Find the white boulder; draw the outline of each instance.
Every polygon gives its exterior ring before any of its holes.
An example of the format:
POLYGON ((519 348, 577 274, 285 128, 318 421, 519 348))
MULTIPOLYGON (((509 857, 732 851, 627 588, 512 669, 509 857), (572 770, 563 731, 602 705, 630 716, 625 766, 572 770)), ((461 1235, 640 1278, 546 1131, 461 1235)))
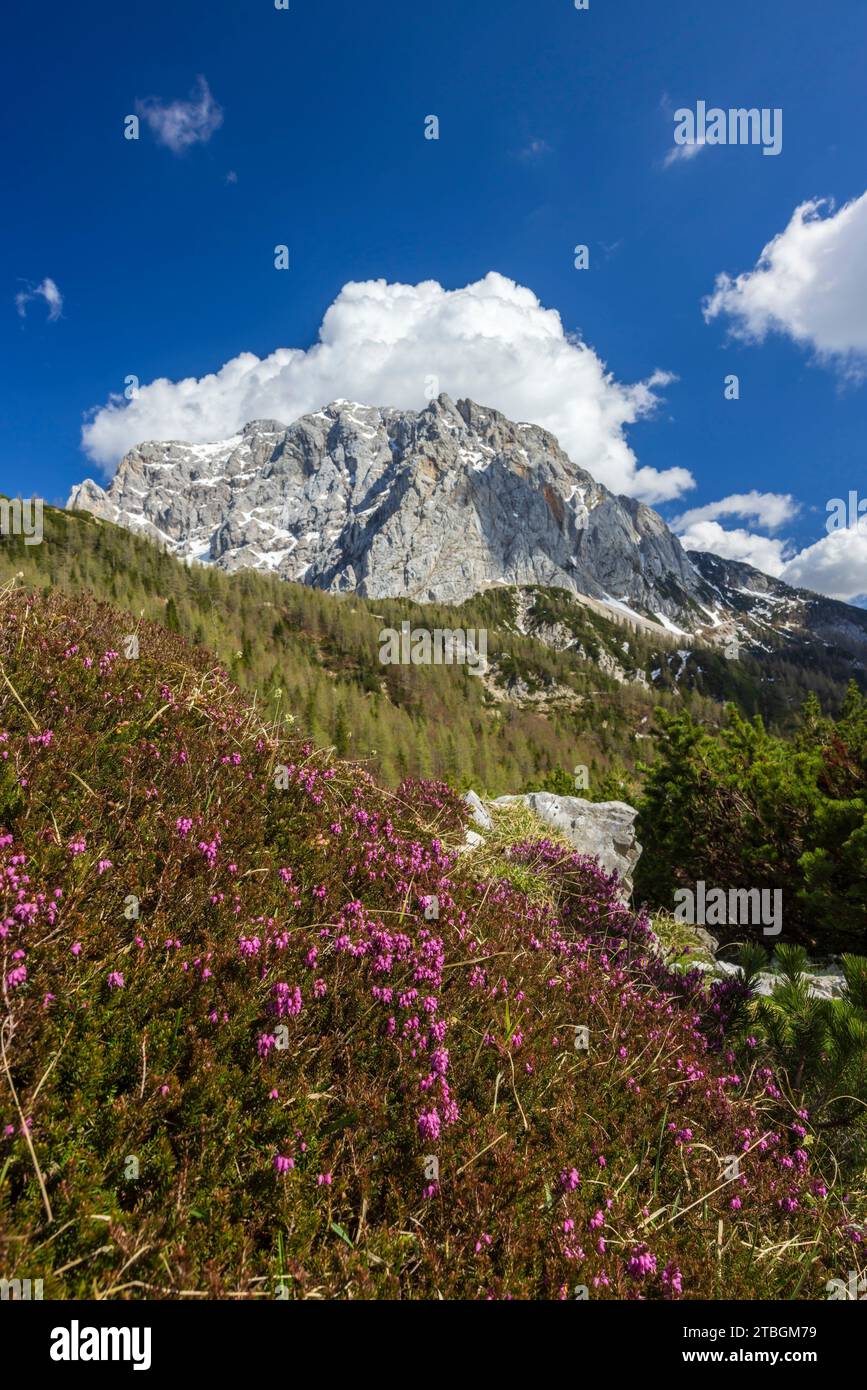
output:
POLYGON ((571 844, 577 852, 597 858, 607 873, 617 872, 623 883, 625 896, 630 897, 632 892, 632 876, 641 853, 641 846, 636 840, 634 824, 637 814, 636 809, 623 802, 593 802, 577 797, 564 796, 545 792, 537 792, 523 795, 501 797, 490 803, 495 807, 521 800, 545 823, 571 844))

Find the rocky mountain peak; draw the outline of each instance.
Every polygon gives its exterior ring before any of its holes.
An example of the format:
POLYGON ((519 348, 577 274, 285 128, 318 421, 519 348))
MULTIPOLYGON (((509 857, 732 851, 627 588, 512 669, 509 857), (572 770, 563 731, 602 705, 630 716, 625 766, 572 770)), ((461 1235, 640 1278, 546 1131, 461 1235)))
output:
MULTIPOLYGON (((89 479, 74 488, 67 504, 145 534, 179 557, 233 571, 249 567, 330 591, 356 591, 369 597, 404 596, 420 601, 460 602, 485 589, 501 585, 563 587, 609 616, 662 633, 719 638, 754 615, 759 629, 785 614, 787 629, 798 627, 806 596, 792 593, 792 603, 772 602, 778 580, 750 581, 712 557, 688 556, 657 512, 633 499, 615 496, 573 463, 548 431, 472 401, 442 393, 417 412, 339 399, 288 424, 275 419, 254 419, 226 440, 211 442, 145 442, 128 452, 106 489, 89 479)), ((826 613, 835 630, 864 641, 860 621, 826 613)))
POLYGON ((677 619, 706 587, 675 538, 653 511, 611 494, 569 459, 552 435, 534 424, 513 422, 496 410, 442 393, 418 413, 339 399, 287 425, 272 419, 252 420, 228 440, 210 443, 148 442, 128 452, 105 490, 89 479, 74 490, 68 502, 150 535, 180 556, 231 570, 248 567, 271 570, 285 578, 331 590, 356 590, 369 596, 406 595, 422 601, 459 601, 494 585, 555 585, 643 613, 677 619))

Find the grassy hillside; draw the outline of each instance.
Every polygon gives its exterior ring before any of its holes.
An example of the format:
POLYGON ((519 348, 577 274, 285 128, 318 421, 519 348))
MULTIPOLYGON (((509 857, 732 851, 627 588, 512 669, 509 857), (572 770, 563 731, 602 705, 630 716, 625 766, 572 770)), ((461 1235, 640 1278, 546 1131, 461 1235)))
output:
POLYGON ((0 1227, 5 1275, 44 1279, 47 1297, 367 1297, 815 1298, 858 1263, 864 1196, 838 1169, 755 1041, 740 1054, 728 1032, 744 1002, 742 988, 669 972, 650 949, 649 925, 616 902, 616 884, 559 845, 528 838, 524 823, 479 859, 459 852, 464 810, 445 786, 410 784, 388 793, 357 768, 314 751, 242 694, 209 656, 143 620, 137 660, 122 656, 126 617, 90 600, 7 592, 0 607, 0 826, 3 1011, 0 1101, 0 1227))
MULTIPOLYGON (((215 653, 238 683, 257 692, 268 716, 288 718, 319 745, 361 758, 393 785, 404 776, 447 776, 497 793, 522 789, 556 768, 586 764, 597 777, 617 761, 632 765, 640 744, 631 735, 652 709, 651 695, 602 674, 596 666, 513 631, 513 600, 504 592, 459 609, 427 608, 392 600, 365 601, 352 596, 336 596, 249 571, 230 576, 211 568, 183 565, 147 541, 89 515, 46 509, 44 544, 30 547, 14 536, 0 541, 0 580, 22 572, 25 585, 55 586, 71 594, 90 592, 134 615, 156 620, 215 653), (377 635, 384 626, 399 627, 404 618, 428 627, 489 627, 489 656, 496 668, 499 690, 458 667, 382 666, 377 635), (510 698, 510 688, 520 684, 528 699, 510 698)), ((648 653, 637 649, 632 659, 623 650, 624 630, 574 606, 573 624, 591 656, 611 650, 630 667, 648 653)))
POLYGON ((727 662, 718 652, 700 651, 683 664, 675 641, 661 643, 604 619, 561 590, 532 590, 525 601, 527 636, 516 630, 517 590, 493 590, 458 608, 332 595, 249 571, 230 576, 208 567, 186 567, 149 542, 88 515, 45 508, 45 540, 37 547, 11 536, 0 540, 0 580, 21 573, 24 584, 44 590, 54 586, 74 596, 88 592, 131 613, 130 632, 140 617, 158 621, 214 652, 237 682, 258 695, 266 716, 290 721, 318 744, 361 759, 393 786, 404 776, 438 776, 496 794, 533 788, 582 764, 590 768, 590 796, 617 785, 613 773, 629 778, 648 747, 644 739, 654 708, 687 709, 702 723, 719 723, 721 699, 733 699, 743 710, 785 720, 808 688, 816 688, 826 705, 838 704, 842 692, 819 672, 795 672, 778 658, 768 681, 753 661, 727 662), (483 681, 459 667, 381 666, 377 635, 383 626, 398 627, 405 618, 421 626, 487 628, 492 676, 483 681), (660 671, 654 690, 630 682, 637 671, 660 671), (568 641, 580 644, 581 651, 556 649, 568 641))

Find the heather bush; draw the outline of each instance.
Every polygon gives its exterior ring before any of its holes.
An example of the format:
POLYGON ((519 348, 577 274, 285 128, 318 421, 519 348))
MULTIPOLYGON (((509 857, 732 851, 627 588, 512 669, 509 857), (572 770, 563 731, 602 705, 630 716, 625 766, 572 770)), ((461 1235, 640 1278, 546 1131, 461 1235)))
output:
POLYGON ((443 834, 458 835, 463 831, 469 820, 468 806, 464 799, 444 782, 430 780, 406 779, 397 787, 396 800, 408 811, 414 814, 427 829, 443 834))
POLYGON ((534 894, 489 871, 477 879, 461 852, 461 811, 443 787, 383 791, 367 773, 279 733, 209 657, 162 628, 141 624, 138 660, 123 655, 129 619, 91 601, 13 595, 0 604, 0 962, 3 985, 0 1208, 4 1276, 43 1277, 46 1297, 241 1297, 694 1298, 824 1297, 825 1282, 862 1265, 863 1195, 814 1159, 810 1115, 792 1103, 759 1047, 737 1055, 726 1039, 745 992, 670 970, 656 952, 649 922, 620 903, 618 881, 556 843, 526 839, 508 848, 503 863, 533 878, 534 894), (424 917, 436 895, 439 920, 424 917))

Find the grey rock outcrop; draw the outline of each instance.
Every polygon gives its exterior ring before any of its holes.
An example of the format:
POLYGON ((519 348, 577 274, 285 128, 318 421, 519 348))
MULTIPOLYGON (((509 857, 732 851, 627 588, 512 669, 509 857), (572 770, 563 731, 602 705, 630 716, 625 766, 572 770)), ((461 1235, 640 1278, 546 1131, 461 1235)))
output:
MULTIPOLYGON (((845 997, 848 993, 845 977, 840 969, 832 965, 823 965, 809 961, 803 975, 809 996, 817 998, 828 999, 845 997)), ((769 971, 760 971, 753 981, 753 992, 768 997, 784 982, 786 976, 779 970, 775 969, 773 960, 769 971)), ((740 974, 740 968, 734 963, 717 959, 713 963, 695 962, 697 968, 709 971, 721 977, 732 977, 740 974)))
POLYGON ((632 894, 632 876, 641 853, 641 846, 636 840, 634 823, 637 815, 636 809, 622 802, 593 802, 579 798, 541 792, 498 798, 491 803, 495 808, 519 800, 524 802, 538 817, 572 845, 577 852, 597 858, 607 873, 617 872, 621 879, 626 897, 632 894))
MULTIPOLYGON (((741 972, 736 962, 720 958, 721 943, 704 928, 698 925, 680 924, 679 931, 689 939, 689 955, 681 962, 684 969, 695 968, 722 978, 736 978, 741 972)), ((846 979, 838 961, 833 957, 828 961, 807 961, 803 975, 808 992, 812 997, 826 999, 843 998, 849 993, 846 979)), ((758 972, 753 981, 753 990, 757 995, 770 996, 783 983, 786 977, 775 954, 769 962, 769 968, 758 972)), ((666 948, 659 941, 657 945, 660 955, 666 955, 666 948)))

